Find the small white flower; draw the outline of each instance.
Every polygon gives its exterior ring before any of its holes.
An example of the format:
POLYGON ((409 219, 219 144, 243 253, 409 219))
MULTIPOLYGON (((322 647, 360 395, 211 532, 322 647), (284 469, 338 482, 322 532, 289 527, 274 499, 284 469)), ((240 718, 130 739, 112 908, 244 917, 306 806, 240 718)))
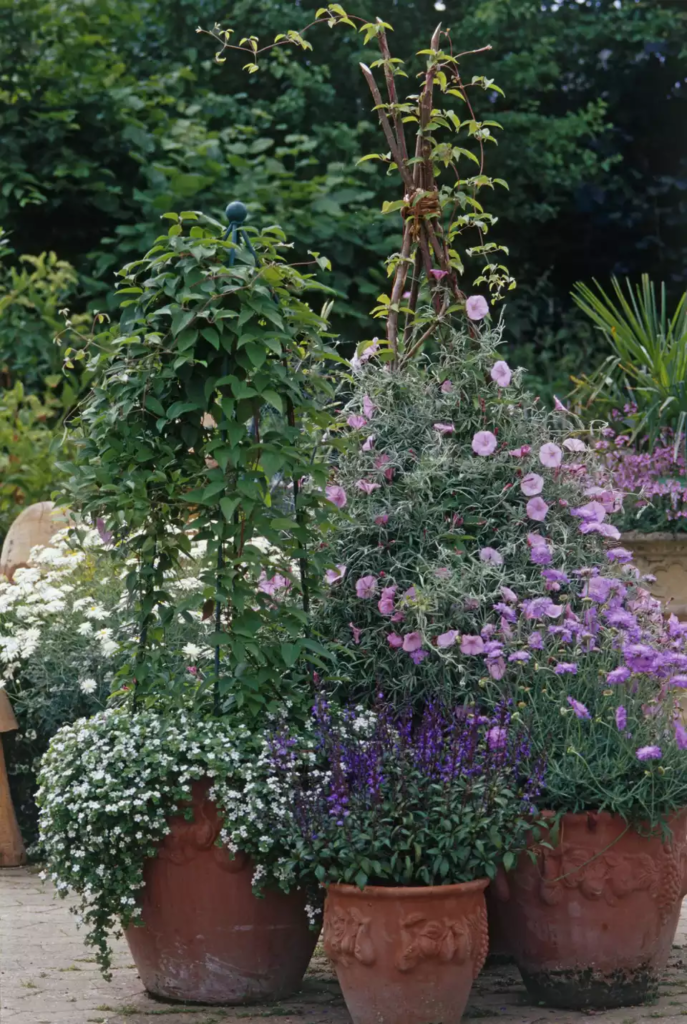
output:
POLYGON ((94 692, 97 688, 97 684, 96 680, 91 678, 83 679, 79 684, 81 691, 86 694, 90 694, 94 692))
POLYGON ((196 644, 189 642, 182 649, 183 654, 184 654, 190 658, 195 659, 201 656, 203 652, 201 647, 196 644))

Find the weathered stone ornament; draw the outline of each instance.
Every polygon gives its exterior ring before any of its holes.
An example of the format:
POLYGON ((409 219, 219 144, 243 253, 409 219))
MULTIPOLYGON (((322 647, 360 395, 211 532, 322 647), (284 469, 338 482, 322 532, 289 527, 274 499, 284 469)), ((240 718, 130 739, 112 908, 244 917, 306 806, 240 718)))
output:
POLYGON ((54 534, 68 526, 68 517, 64 510, 55 507, 53 502, 46 501, 31 505, 24 509, 13 522, 5 538, 0 557, 0 576, 4 575, 11 580, 17 568, 29 566, 31 550, 35 547, 49 545, 54 534))

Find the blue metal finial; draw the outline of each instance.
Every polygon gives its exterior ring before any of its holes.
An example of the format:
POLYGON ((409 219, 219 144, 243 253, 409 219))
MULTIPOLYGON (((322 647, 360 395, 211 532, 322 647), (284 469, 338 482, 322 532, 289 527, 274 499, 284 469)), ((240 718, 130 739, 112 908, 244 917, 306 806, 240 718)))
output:
POLYGON ((241 225, 244 223, 248 215, 246 204, 236 200, 229 203, 225 210, 225 214, 230 223, 241 225))

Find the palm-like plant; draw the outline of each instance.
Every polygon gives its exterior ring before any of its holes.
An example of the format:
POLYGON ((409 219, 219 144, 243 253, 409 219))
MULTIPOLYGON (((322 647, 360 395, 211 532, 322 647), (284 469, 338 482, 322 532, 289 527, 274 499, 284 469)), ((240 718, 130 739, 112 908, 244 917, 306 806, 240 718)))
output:
POLYGON ((576 285, 572 294, 577 305, 603 333, 611 351, 595 373, 573 380, 587 407, 622 405, 628 395, 638 409, 632 416, 634 436, 647 434, 651 441, 667 428, 673 429, 677 447, 684 432, 687 419, 687 293, 683 294, 672 317, 668 314, 665 285, 661 283, 658 301, 655 284, 644 274, 638 287, 627 281, 625 291, 617 278, 612 278, 615 300, 594 280, 596 291, 581 282, 576 285))

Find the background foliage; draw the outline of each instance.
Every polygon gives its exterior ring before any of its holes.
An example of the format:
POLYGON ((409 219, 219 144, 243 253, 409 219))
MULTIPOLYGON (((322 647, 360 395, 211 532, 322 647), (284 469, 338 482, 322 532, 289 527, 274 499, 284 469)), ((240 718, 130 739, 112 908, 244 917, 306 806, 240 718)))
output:
MULTIPOLYGON (((393 198, 379 168, 354 162, 377 141, 370 101, 356 63, 368 53, 355 33, 314 29, 312 53, 280 50, 264 60, 260 75, 246 77, 239 60, 213 66, 213 46, 195 30, 221 21, 270 39, 279 31, 309 23, 319 1, 267 0, 258 7, 244 0, 225 5, 216 0, 84 0, 68 5, 0 0, 0 219, 19 253, 52 252, 75 267, 80 279, 71 304, 104 306, 115 270, 155 238, 159 213, 193 207, 218 215, 229 197, 241 197, 260 221, 278 220, 301 248, 328 251, 335 265, 334 284, 345 299, 337 308, 346 339, 364 336, 364 319, 381 285, 378 258, 389 250, 398 225, 376 214, 380 197, 393 198)), ((684 264, 686 157, 684 138, 686 8, 669 0, 546 0, 447 0, 444 11, 408 0, 361 0, 355 12, 369 18, 379 14, 395 26, 394 52, 407 58, 440 19, 452 27, 458 49, 493 44, 473 70, 495 78, 507 94, 493 108, 505 131, 489 171, 508 180, 512 191, 493 197, 521 288, 509 302, 508 331, 522 359, 544 380, 564 387, 592 344, 593 332, 572 308, 568 295, 575 279, 650 271, 673 287, 684 264)))

